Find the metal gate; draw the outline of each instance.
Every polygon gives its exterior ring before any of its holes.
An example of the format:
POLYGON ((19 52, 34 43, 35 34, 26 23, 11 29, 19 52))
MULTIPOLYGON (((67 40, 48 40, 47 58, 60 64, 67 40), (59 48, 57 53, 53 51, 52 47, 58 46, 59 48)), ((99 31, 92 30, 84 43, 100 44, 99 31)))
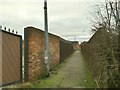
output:
POLYGON ((1 71, 2 74, 0 74, 1 75, 0 77, 2 77, 2 82, 1 80, 0 85, 4 86, 7 85, 15 83, 22 81, 22 36, 11 33, 6 31, 0 30, 0 34, 2 35, 2 43, 0 43, 2 46, 2 66, 1 65, 0 67, 2 67, 1 71))

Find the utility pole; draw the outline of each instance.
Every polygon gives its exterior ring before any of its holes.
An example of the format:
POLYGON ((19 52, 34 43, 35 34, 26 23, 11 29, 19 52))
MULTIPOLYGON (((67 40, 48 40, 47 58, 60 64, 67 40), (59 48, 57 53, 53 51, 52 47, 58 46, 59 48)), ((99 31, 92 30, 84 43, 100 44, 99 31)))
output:
POLYGON ((48 23, 47 10, 47 0, 44 0, 44 22, 45 36, 45 55, 44 59, 46 59, 44 61, 46 69, 46 77, 49 77, 49 44, 48 31, 48 23))

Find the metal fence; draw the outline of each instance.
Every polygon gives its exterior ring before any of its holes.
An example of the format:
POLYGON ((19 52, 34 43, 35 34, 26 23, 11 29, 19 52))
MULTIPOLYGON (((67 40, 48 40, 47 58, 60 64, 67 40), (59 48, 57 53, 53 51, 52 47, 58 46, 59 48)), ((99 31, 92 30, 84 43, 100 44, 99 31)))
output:
POLYGON ((2 69, 2 75, 1 73, 2 77, 1 75, 2 79, 2 82, 0 82, 0 85, 4 86, 7 85, 22 81, 22 36, 18 35, 5 31, 4 31, 0 29, 0 33, 2 36, 2 42, 0 43, 2 46, 2 66, 0 67, 2 67, 1 71, 2 69))

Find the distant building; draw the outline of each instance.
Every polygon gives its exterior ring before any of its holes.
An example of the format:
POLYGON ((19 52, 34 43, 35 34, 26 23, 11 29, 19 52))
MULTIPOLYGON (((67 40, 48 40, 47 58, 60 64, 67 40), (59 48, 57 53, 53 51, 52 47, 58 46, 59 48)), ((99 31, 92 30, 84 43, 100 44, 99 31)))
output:
POLYGON ((80 50, 80 46, 78 41, 72 41, 73 45, 73 47, 74 51, 79 50, 80 50))

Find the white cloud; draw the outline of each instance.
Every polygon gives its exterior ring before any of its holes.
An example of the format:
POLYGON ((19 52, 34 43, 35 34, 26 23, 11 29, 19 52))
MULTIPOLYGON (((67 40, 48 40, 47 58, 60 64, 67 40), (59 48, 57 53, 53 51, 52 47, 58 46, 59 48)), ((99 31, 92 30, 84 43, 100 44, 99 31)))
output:
MULTIPOLYGON (((87 19, 89 16, 89 6, 90 2, 95 1, 93 0, 63 0, 48 0, 48 7, 49 27, 49 31, 58 35, 61 36, 73 34, 74 35, 82 35, 86 36, 87 34, 89 37, 90 33, 90 27, 89 22, 87 19), (84 28, 85 30, 83 34, 83 32, 84 28)), ((39 28, 44 29, 44 25, 43 27, 44 21, 44 13, 43 4, 43 0, 1 0, 0 3, 0 24, 1 24, 8 27, 19 31, 19 33, 23 35, 23 31, 25 27, 31 25, 29 26, 34 26, 39 28)))

